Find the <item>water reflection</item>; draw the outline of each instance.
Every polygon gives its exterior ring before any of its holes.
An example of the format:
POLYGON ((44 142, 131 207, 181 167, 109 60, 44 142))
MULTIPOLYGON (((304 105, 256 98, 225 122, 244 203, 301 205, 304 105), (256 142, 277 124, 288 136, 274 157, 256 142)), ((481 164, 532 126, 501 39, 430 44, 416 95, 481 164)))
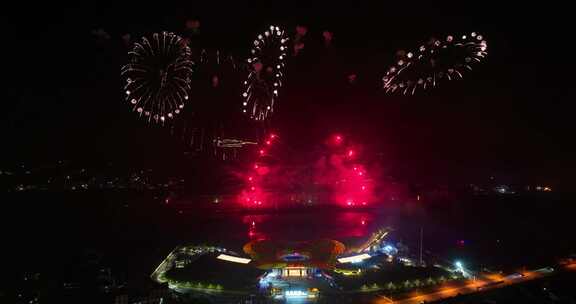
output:
POLYGON ((273 239, 278 239, 296 241, 302 241, 325 238, 334 239, 362 238, 367 236, 380 225, 384 225, 384 223, 377 221, 375 215, 367 212, 355 212, 347 211, 345 212, 338 212, 324 213, 320 212, 312 213, 261 214, 255 215, 243 215, 241 221, 244 227, 243 231, 248 240, 273 239))

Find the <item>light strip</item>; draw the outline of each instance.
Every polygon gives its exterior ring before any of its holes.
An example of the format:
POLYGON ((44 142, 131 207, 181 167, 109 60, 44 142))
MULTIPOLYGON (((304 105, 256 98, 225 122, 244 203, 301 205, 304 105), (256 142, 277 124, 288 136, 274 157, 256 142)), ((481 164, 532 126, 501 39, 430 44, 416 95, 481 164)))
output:
POLYGON ((309 295, 308 292, 303 291, 299 290, 289 290, 285 292, 285 296, 289 298, 297 298, 306 297, 309 295))
POLYGON ((340 258, 336 259, 341 263, 351 263, 360 262, 366 259, 368 259, 372 257, 368 254, 365 253, 363 254, 348 257, 340 258))
POLYGON ((244 264, 248 264, 251 260, 251 259, 237 257, 224 254, 220 254, 217 258, 218 259, 227 261, 232 262, 244 264))

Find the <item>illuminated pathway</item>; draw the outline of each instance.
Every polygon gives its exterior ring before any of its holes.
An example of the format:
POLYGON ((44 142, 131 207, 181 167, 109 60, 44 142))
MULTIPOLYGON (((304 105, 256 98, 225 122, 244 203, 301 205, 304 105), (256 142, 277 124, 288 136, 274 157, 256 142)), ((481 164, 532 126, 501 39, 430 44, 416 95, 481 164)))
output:
MULTIPOLYGON (((510 275, 505 277, 500 275, 487 275, 482 277, 482 279, 470 280, 463 285, 446 285, 434 291, 427 293, 416 292, 409 294, 407 298, 394 301, 387 297, 381 296, 373 303, 382 304, 388 303, 407 304, 416 304, 424 302, 422 301, 432 302, 454 297, 458 295, 470 294, 475 292, 479 292, 489 290, 520 283, 547 276, 555 272, 545 269, 538 270, 522 272, 524 276, 516 275, 510 275)), ((575 271, 576 269, 576 263, 565 265, 565 269, 575 271)))

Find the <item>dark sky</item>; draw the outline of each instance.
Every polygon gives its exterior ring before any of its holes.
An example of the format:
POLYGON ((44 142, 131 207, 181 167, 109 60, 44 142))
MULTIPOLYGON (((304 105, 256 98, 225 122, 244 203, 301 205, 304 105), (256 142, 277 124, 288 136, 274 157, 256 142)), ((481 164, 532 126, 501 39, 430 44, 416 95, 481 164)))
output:
POLYGON ((335 130, 345 133, 381 152, 386 162, 400 176, 437 178, 497 174, 507 177, 528 177, 550 181, 571 181, 574 167, 574 104, 572 79, 570 17, 561 7, 504 7, 479 3, 469 7, 420 7, 416 5, 366 7, 336 6, 330 5, 314 8, 287 4, 277 7, 258 8, 220 3, 211 7, 192 5, 177 7, 162 6, 111 8, 92 6, 81 9, 37 8, 33 11, 14 8, 14 14, 2 20, 7 23, 2 52, 4 85, 2 130, 4 163, 11 164, 17 161, 40 161, 67 158, 90 161, 104 158, 126 160, 136 159, 161 165, 182 155, 182 145, 161 128, 150 126, 137 119, 122 100, 119 71, 126 57, 119 36, 128 32, 134 37, 160 30, 180 31, 186 18, 200 18, 204 47, 224 49, 242 58, 255 35, 268 24, 280 24, 291 30, 298 24, 309 26, 310 41, 319 40, 324 29, 334 31, 337 55, 329 58, 322 54, 311 55, 288 67, 289 81, 273 124, 292 146, 306 149, 335 130), (385 96, 378 88, 378 80, 398 49, 412 49, 430 37, 471 32, 482 32, 490 44, 487 61, 459 82, 452 82, 414 97, 385 96), (105 47, 95 43, 90 31, 101 26, 113 36, 105 47), (358 86, 346 89, 338 79, 350 72, 359 74, 358 86))

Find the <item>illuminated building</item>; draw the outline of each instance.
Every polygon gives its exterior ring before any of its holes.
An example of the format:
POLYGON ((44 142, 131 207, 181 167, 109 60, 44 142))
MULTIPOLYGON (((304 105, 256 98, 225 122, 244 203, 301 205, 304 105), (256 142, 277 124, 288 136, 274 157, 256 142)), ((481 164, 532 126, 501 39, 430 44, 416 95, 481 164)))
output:
MULTIPOLYGON (((184 246, 175 248, 158 267, 151 276, 154 281, 165 284, 176 294, 184 294, 195 297, 224 298, 236 297, 240 295, 257 295, 262 298, 279 300, 312 302, 317 300, 324 295, 337 294, 342 290, 340 283, 347 281, 347 292, 366 292, 366 288, 360 288, 365 277, 373 275, 375 271, 379 271, 381 263, 391 263, 390 257, 396 257, 398 250, 384 240, 391 229, 378 229, 371 237, 348 249, 339 241, 327 239, 295 242, 258 238, 247 243, 242 247, 243 253, 236 252, 220 247, 196 246, 184 246)), ((257 219, 250 217, 247 221, 251 228, 256 226, 257 219)), ((407 258, 400 257, 400 264, 410 264, 407 258)))
POLYGON ((341 243, 337 241, 324 239, 313 242, 301 242, 297 243, 272 241, 268 240, 254 241, 248 243, 243 247, 244 252, 253 258, 257 268, 265 270, 272 270, 277 273, 282 277, 301 278, 308 278, 318 273, 318 270, 332 268, 337 262, 336 257, 345 252, 345 246, 341 243))

